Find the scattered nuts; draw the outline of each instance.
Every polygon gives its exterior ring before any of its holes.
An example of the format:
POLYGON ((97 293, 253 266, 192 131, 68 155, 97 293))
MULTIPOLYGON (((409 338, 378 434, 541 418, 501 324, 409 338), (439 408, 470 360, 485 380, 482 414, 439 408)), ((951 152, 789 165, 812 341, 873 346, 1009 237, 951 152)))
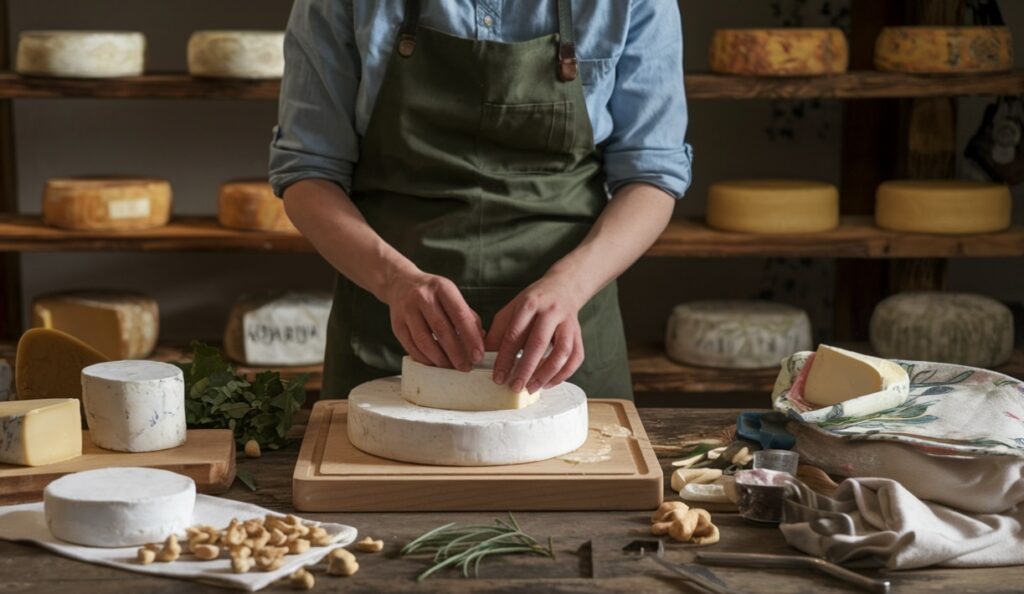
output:
POLYGON ((280 546, 286 543, 288 537, 278 528, 273 528, 268 543, 274 546, 280 546))
POLYGON ((233 556, 231 559, 231 566, 233 573, 246 573, 250 571, 253 566, 254 562, 252 558, 248 557, 233 556))
POLYGON ((330 534, 328 534, 326 530, 321 527, 315 527, 309 531, 309 541, 315 546, 326 546, 332 543, 332 538, 330 534))
POLYGON ((161 562, 171 562, 177 560, 181 553, 181 548, 175 534, 171 534, 165 541, 163 546, 159 552, 155 556, 155 560, 161 562))
POLYGON ((255 558, 255 566, 262 571, 268 572, 278 569, 282 566, 284 561, 282 556, 257 554, 255 558))
POLYGON ((367 536, 355 543, 355 548, 360 551, 369 553, 380 552, 383 548, 384 544, 382 540, 376 540, 369 536, 367 536))
POLYGON ((662 504, 652 517, 651 533, 655 535, 668 535, 675 540, 682 542, 691 542, 698 545, 708 545, 718 542, 720 535, 718 528, 713 524, 710 513, 703 509, 695 508, 689 508, 680 502, 667 502, 662 504))
POLYGON ((261 449, 259 444, 255 439, 250 439, 245 443, 244 448, 244 452, 247 457, 252 458, 261 458, 261 449))
POLYGON ((154 551, 145 547, 138 548, 137 559, 139 563, 143 565, 147 565, 151 564, 155 560, 156 554, 154 551))
POLYGON ((344 549, 339 548, 331 552, 328 558, 328 567, 327 574, 337 576, 350 576, 355 574, 359 570, 359 565, 354 555, 350 552, 344 549))
POLYGON ((214 545, 204 544, 200 544, 192 547, 192 552, 194 556, 201 560, 210 560, 217 559, 220 555, 220 548, 214 545))
POLYGON ((720 539, 720 532, 717 526, 712 524, 710 534, 703 536, 695 536, 692 540, 693 543, 699 546, 704 546, 717 543, 720 539))
POLYGON ((294 589, 307 590, 313 589, 315 582, 314 576, 304 568, 301 568, 290 575, 290 580, 291 584, 294 589))
POLYGON ((310 547, 310 541, 305 539, 298 538, 288 544, 287 550, 288 548, 288 554, 300 554, 306 552, 310 547))
POLYGON ((651 518, 651 522, 654 523, 663 522, 673 511, 678 510, 685 511, 689 509, 688 505, 679 501, 673 501, 671 502, 665 502, 660 505, 651 518))

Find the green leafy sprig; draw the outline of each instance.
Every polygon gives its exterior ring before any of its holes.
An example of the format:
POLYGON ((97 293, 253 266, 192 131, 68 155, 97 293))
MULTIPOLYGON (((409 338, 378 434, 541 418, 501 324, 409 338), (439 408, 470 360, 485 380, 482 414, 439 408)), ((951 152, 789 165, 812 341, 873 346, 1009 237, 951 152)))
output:
POLYGON ((429 531, 407 544, 399 554, 403 556, 434 553, 433 563, 417 576, 417 581, 422 581, 441 570, 450 567, 460 568, 464 577, 478 574, 480 564, 486 557, 494 555, 529 554, 555 558, 553 543, 549 537, 546 547, 522 531, 512 514, 509 512, 508 521, 497 519, 494 524, 461 525, 449 523, 429 531))
POLYGON ((217 349, 195 340, 191 344, 193 352, 192 362, 177 364, 184 373, 186 401, 186 421, 189 428, 227 428, 233 431, 237 444, 242 447, 248 440, 256 440, 264 449, 280 449, 286 442, 286 437, 293 423, 293 416, 306 400, 305 385, 309 375, 303 374, 291 380, 282 380, 278 372, 268 371, 259 373, 251 380, 236 374, 232 365, 225 361, 217 349))

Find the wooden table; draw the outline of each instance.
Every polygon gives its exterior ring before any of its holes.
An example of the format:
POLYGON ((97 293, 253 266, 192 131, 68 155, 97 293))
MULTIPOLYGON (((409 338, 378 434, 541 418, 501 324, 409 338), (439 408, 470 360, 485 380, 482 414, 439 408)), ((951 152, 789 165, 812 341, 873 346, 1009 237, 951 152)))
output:
MULTIPOLYGON (((603 512, 599 513, 521 513, 516 516, 527 532, 539 538, 554 537, 557 559, 508 557, 485 561, 480 578, 469 580, 450 574, 418 584, 413 578, 424 565, 423 559, 397 559, 396 553, 403 543, 433 527, 451 521, 488 522, 495 514, 402 513, 306 514, 308 518, 347 523, 386 542, 384 554, 359 554, 360 572, 352 578, 334 578, 316 569, 316 592, 500 592, 508 594, 550 592, 594 593, 613 592, 695 592, 650 561, 622 556, 620 548, 635 539, 648 537, 648 513, 603 512), (589 553, 579 551, 586 542, 593 543, 589 553)), ((65 559, 28 545, 0 542, 0 593, 27 593, 103 594, 222 592, 229 590, 189 582, 144 576, 65 559)), ((1024 583, 1024 567, 965 570, 925 570, 887 574, 895 592, 1019 593, 1024 583)), ((724 435, 738 410, 641 409, 641 417, 667 472, 678 453, 680 440, 703 436, 724 435)), ((283 511, 291 510, 291 476, 298 448, 296 444, 283 451, 268 453, 258 460, 239 458, 239 467, 255 473, 260 484, 256 493, 237 483, 226 496, 283 511)), ((715 573, 732 587, 746 592, 799 593, 857 592, 850 587, 815 574, 786 570, 714 568, 715 573)), ((723 538, 712 550, 793 554, 776 529, 749 525, 733 514, 714 514, 723 538)), ((678 563, 693 561, 693 547, 668 544, 665 558, 678 563)), ((291 591, 285 581, 266 591, 291 591)))

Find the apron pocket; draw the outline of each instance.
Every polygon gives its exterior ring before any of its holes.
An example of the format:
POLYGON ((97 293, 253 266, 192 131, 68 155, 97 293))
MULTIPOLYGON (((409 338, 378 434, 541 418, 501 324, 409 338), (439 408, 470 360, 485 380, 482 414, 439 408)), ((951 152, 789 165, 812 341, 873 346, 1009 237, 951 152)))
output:
POLYGON ((561 172, 569 165, 575 141, 575 113, 573 103, 567 101, 551 103, 508 104, 484 103, 482 108, 481 143, 477 151, 482 169, 494 171, 529 172, 561 172))

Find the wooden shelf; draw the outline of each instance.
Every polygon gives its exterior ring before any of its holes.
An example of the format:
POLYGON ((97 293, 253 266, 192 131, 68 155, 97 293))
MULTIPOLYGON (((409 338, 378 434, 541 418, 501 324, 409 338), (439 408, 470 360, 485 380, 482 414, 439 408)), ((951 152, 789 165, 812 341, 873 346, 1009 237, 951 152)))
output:
MULTIPOLYGON (((688 99, 826 98, 843 99, 868 98, 895 98, 982 95, 1024 95, 1024 71, 992 74, 946 75, 918 75, 872 71, 855 71, 840 75, 824 77, 743 77, 700 72, 687 72, 685 76, 688 99)), ((22 98, 132 98, 277 100, 281 83, 276 80, 250 81, 227 79, 198 79, 183 73, 155 73, 142 76, 113 79, 82 79, 23 77, 11 72, 1 72, 0 77, 0 99, 22 98)))
MULTIPOLYGON (((722 232, 710 229, 700 219, 676 219, 646 254, 653 257, 703 258, 710 257, 811 257, 834 258, 948 258, 971 257, 1024 257, 1024 227, 1016 226, 1005 232, 980 235, 929 235, 892 232, 876 228, 870 217, 845 217, 837 230, 816 234, 772 236, 722 232)), ((244 251, 267 252, 312 252, 313 248, 303 236, 285 233, 235 231, 221 227, 214 217, 177 217, 167 226, 149 230, 121 232, 69 231, 45 226, 38 216, 0 215, 0 252, 123 251, 244 251)))

